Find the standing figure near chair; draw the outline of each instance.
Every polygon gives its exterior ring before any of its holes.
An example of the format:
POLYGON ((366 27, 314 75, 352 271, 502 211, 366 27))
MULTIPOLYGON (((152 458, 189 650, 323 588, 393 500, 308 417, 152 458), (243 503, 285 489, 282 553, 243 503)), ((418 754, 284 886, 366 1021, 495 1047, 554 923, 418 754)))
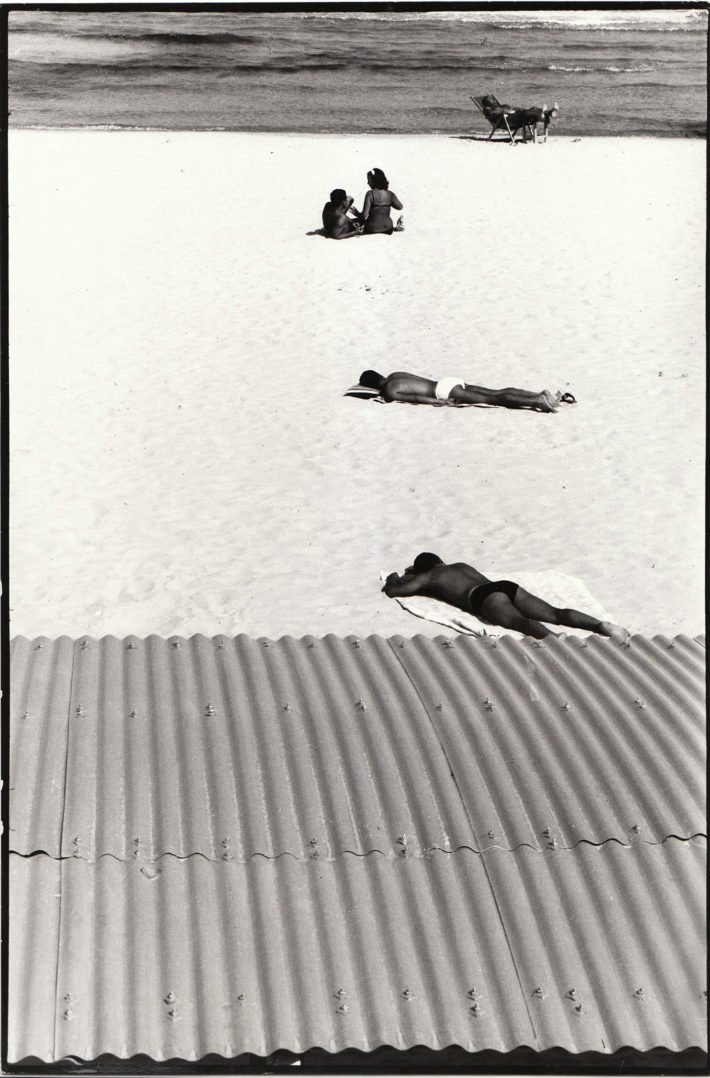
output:
POLYGON ((390 214, 391 207, 399 210, 403 209, 403 205, 394 193, 389 190, 389 183, 382 169, 376 168, 367 173, 367 179, 370 189, 366 194, 360 219, 364 224, 363 234, 391 234, 395 231, 403 231, 402 217, 398 220, 397 225, 393 225, 390 214))

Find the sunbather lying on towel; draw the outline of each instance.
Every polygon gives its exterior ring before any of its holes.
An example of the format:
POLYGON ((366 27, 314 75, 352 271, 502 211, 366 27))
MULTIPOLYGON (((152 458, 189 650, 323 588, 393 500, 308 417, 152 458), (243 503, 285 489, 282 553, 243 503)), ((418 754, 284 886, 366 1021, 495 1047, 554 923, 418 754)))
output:
POLYGON ((360 222, 360 215, 353 205, 354 200, 342 189, 334 189, 330 195, 330 201, 324 205, 322 213, 323 227, 327 236, 334 239, 350 238, 361 234, 364 226, 360 222), (355 219, 347 216, 348 212, 352 213, 355 219))
POLYGON ((420 595, 429 596, 474 614, 479 619, 538 638, 555 634, 543 622, 580 629, 608 637, 618 642, 624 642, 629 636, 627 630, 610 622, 603 622, 571 608, 563 609, 556 608, 508 580, 491 581, 473 567, 465 563, 445 564, 436 554, 420 553, 401 577, 397 572, 389 574, 382 590, 390 597, 420 595))
POLYGON ((465 383, 462 378, 446 377, 437 381, 406 372, 395 372, 386 377, 373 370, 362 372, 359 381, 361 385, 376 390, 385 402, 402 401, 417 404, 478 404, 497 405, 510 408, 526 408, 555 413, 560 403, 575 403, 574 397, 568 393, 553 394, 546 389, 538 393, 509 387, 501 390, 494 390, 465 383))

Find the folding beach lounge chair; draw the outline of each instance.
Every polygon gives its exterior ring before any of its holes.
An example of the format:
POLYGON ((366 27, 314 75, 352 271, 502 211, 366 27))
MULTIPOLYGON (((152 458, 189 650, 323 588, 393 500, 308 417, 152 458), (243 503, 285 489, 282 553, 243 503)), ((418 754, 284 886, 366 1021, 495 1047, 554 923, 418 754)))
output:
POLYGON ((559 106, 556 101, 551 110, 546 107, 523 108, 500 104, 493 95, 470 98, 491 125, 491 132, 487 138, 491 139, 496 130, 505 126, 512 144, 516 133, 522 129, 524 142, 530 136, 534 142, 547 140, 549 127, 559 114, 559 106), (538 130, 542 125, 542 133, 538 130))
POLYGON ((511 143, 514 141, 513 134, 508 124, 507 115, 514 110, 509 106, 501 104, 494 95, 483 95, 485 96, 475 97, 471 96, 471 99, 482 114, 488 121, 491 125, 491 130, 488 137, 489 141, 498 129, 505 127, 510 138, 511 143))

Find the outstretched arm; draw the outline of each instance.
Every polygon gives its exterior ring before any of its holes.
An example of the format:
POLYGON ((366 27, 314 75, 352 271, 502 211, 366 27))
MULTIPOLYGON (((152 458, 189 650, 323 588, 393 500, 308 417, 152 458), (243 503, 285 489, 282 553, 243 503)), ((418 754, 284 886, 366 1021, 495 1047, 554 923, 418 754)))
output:
POLYGON ((401 576, 396 572, 388 575, 382 591, 390 597, 415 595, 419 593, 425 585, 429 577, 429 573, 406 573, 401 576))
POLYGON ((457 402, 451 399, 442 401, 428 394, 402 391, 398 391, 390 398, 392 400, 415 404, 442 405, 455 405, 457 402))

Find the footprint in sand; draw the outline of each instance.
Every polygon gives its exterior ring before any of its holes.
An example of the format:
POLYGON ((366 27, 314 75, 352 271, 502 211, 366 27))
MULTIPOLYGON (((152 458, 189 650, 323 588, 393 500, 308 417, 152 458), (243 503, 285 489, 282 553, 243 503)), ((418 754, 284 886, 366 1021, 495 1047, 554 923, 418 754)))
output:
POLYGON ((140 601, 148 597, 155 589, 155 582, 151 579, 147 577, 141 577, 133 581, 119 593, 119 598, 123 600, 140 601))

